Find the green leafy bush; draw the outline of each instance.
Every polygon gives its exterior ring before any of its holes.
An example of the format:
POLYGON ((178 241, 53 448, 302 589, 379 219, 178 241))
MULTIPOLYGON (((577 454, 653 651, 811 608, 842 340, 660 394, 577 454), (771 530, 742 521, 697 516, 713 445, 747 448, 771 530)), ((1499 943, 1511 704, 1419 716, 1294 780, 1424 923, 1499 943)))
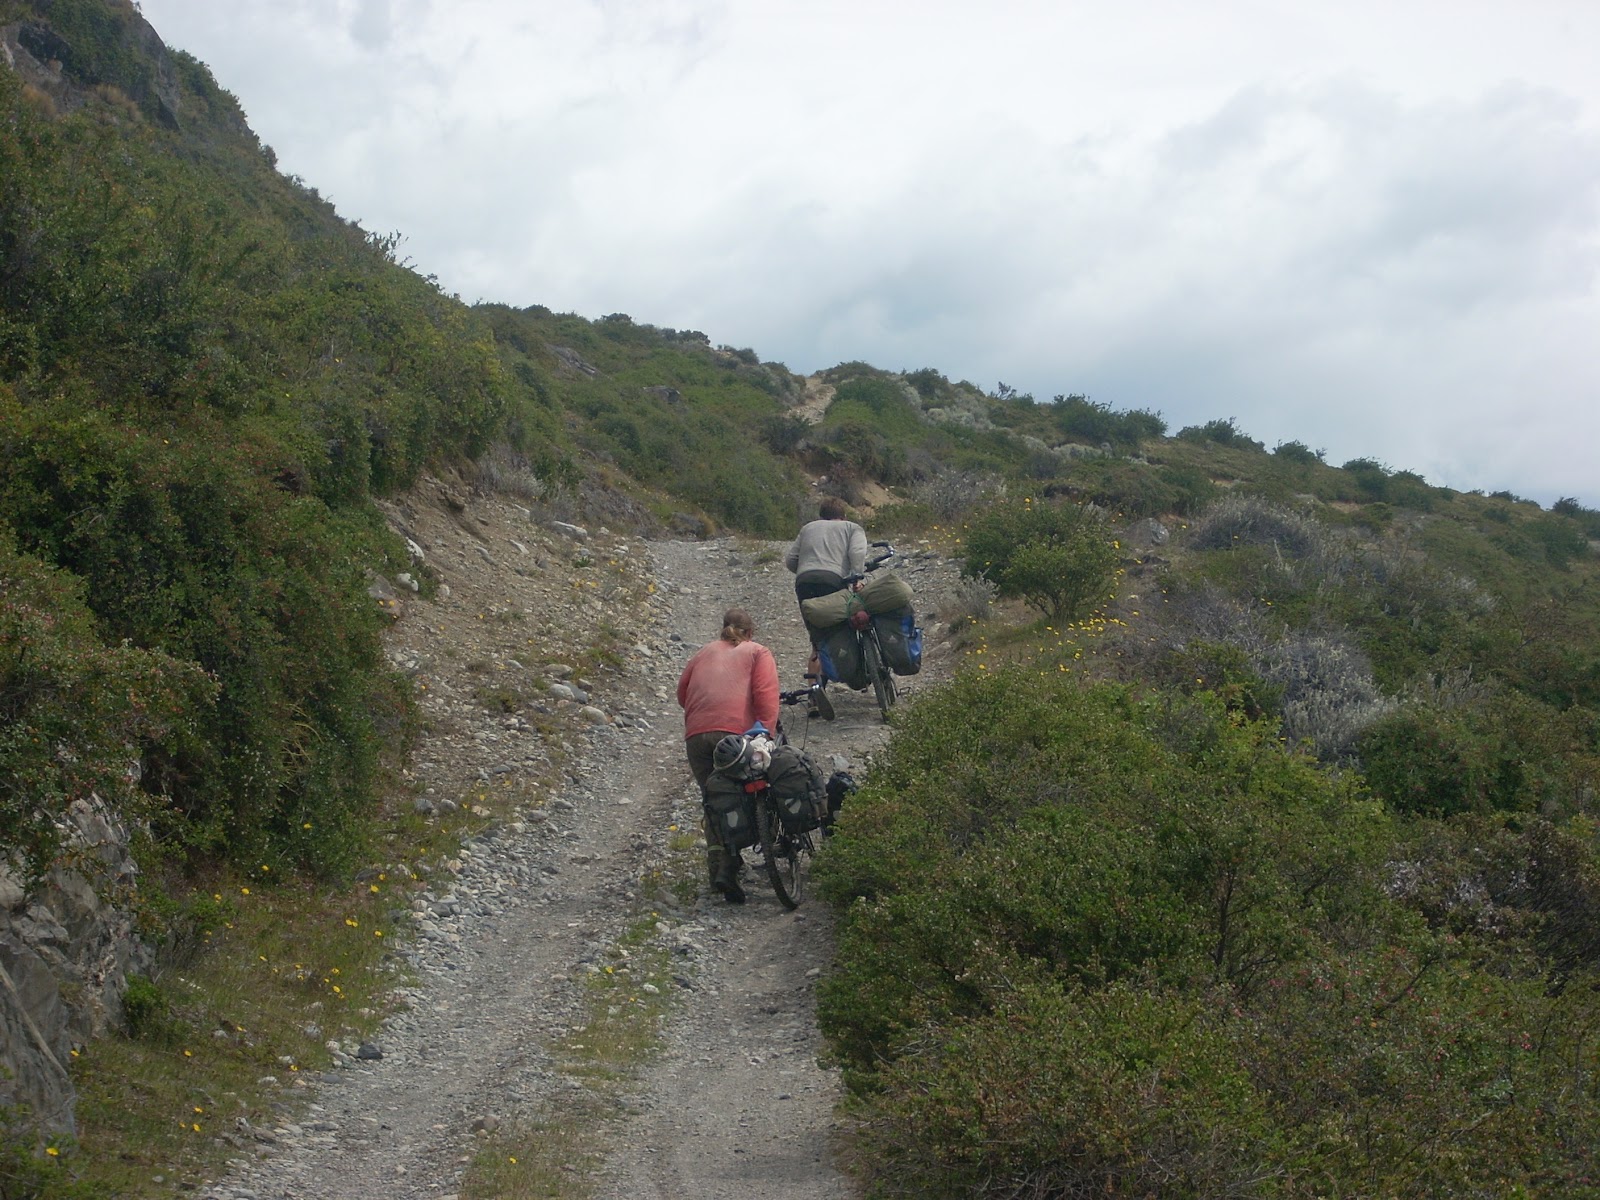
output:
POLYGON ((841 972, 828 984, 823 1010, 853 1067, 895 1056, 901 1038, 932 1011, 971 1015, 987 1011, 1002 980, 1036 978, 1092 985, 1153 971, 1172 980, 1211 970, 1242 978, 1286 953, 1302 938, 1278 907, 1311 899, 1335 907, 1334 894, 1359 885, 1353 868, 1336 885, 1323 874, 1332 861, 1353 865, 1371 839, 1361 828, 1374 818, 1306 763, 1283 753, 1266 726, 1232 724, 1219 706, 1195 701, 1178 711, 1107 688, 1084 691, 1024 670, 970 676, 911 711, 883 766, 853 803, 829 857, 826 887, 832 897, 864 896, 841 935, 841 972), (1300 886, 1311 887, 1297 902, 1288 898, 1300 886))
POLYGON ((1070 492, 1112 513, 1125 517, 1155 516, 1178 511, 1184 503, 1184 490, 1175 486, 1165 470, 1123 460, 1097 460, 1074 464, 1066 474, 1070 492))
POLYGON ((152 751, 172 752, 191 743, 213 702, 212 685, 198 669, 164 654, 101 641, 85 599, 83 581, 17 551, 9 530, 0 523, 0 827, 6 831, 5 844, 30 882, 52 865, 61 849, 58 821, 72 803, 96 795, 119 811, 142 815, 145 809, 136 786, 141 758, 152 751))
POLYGON ((1237 711, 1250 720, 1259 720, 1281 710, 1282 688, 1269 684, 1257 673, 1245 649, 1233 644, 1191 640, 1180 646, 1166 650, 1153 662, 1147 676, 1150 682, 1187 694, 1210 693, 1219 699, 1230 712, 1237 711))
POLYGON ((1274 456, 1298 465, 1305 465, 1324 460, 1324 451, 1312 449, 1304 443, 1299 441, 1280 442, 1272 451, 1274 456))
POLYGON ((1526 694, 1490 684, 1465 698, 1415 701, 1374 722, 1358 739, 1358 754, 1371 790, 1398 811, 1433 816, 1450 816, 1466 813, 1548 811, 1567 814, 1584 807, 1596 776, 1592 748, 1593 724, 1579 713, 1561 714, 1526 694))
POLYGON ((852 1155, 874 1197, 1075 1196, 1125 1195, 1234 1196, 1254 1194, 1271 1147, 1267 1105, 1251 1084, 1218 1011, 1205 1001, 1120 984, 1095 994, 1021 988, 989 1016, 955 1025, 946 1037, 884 1070, 884 1092, 859 1130, 852 1155))
POLYGON ((1582 1047, 1600 1013, 1593 956, 1600 920, 1592 828, 1435 825, 1418 838, 1361 795, 1358 782, 1283 749, 1271 729, 1200 695, 1184 701, 1074 684, 1020 668, 968 674, 907 712, 886 757, 845 810, 821 870, 824 894, 840 908, 836 969, 819 990, 819 1018, 862 1117, 854 1160, 876 1196, 1163 1194, 1310 1197, 1334 1195, 1593 1194, 1600 1070, 1582 1047))
POLYGON ((359 561, 376 557, 374 532, 338 522, 320 502, 276 487, 250 461, 259 446, 222 447, 205 422, 156 438, 87 412, 70 419, 48 407, 6 405, 0 396, 0 515, 24 540, 21 548, 78 577, 105 640, 140 647, 204 672, 217 682, 216 702, 180 712, 189 736, 145 748, 142 787, 165 801, 155 815, 157 827, 197 852, 277 857, 335 871, 348 863, 360 823, 349 820, 372 802, 382 723, 394 718, 397 698, 378 649, 379 614, 367 598, 359 561))
POLYGON ((1240 448, 1264 452, 1265 448, 1263 443, 1247 436, 1237 425, 1234 418, 1211 420, 1202 425, 1184 427, 1175 435, 1179 440, 1193 442, 1210 442, 1220 446, 1240 448))
POLYGON ((970 576, 982 575, 994 582, 1000 595, 1019 598, 1054 621, 1074 621, 1087 615, 1107 599, 1121 554, 1097 513, 1085 507, 1034 502, 1029 500, 999 504, 973 523, 966 536, 963 574, 970 576))
POLYGON ((1146 410, 1116 411, 1106 404, 1094 402, 1083 394, 1057 395, 1050 406, 1051 416, 1060 434, 1097 446, 1106 443, 1126 449, 1136 448, 1141 442, 1162 437, 1166 431, 1166 424, 1157 413, 1146 410))
POLYGON ((128 1037, 135 1039, 162 1042, 174 1040, 181 1026, 163 989, 146 975, 133 974, 128 976, 122 997, 123 1025, 128 1037))

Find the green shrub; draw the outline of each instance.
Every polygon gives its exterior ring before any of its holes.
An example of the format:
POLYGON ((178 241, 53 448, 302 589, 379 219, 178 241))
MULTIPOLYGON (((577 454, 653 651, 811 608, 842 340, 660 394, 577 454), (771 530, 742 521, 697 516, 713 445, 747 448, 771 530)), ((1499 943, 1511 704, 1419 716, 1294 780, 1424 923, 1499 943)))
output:
POLYGON ((835 463, 834 472, 845 471, 859 477, 891 484, 904 482, 906 478, 906 457, 903 442, 880 430, 871 420, 858 416, 847 416, 836 420, 831 418, 819 436, 835 463))
POLYGON ((1095 460, 1075 465, 1068 474, 1071 492, 1109 512, 1125 517, 1157 516, 1180 510, 1184 492, 1174 485, 1166 471, 1146 465, 1120 460, 1095 460))
POLYGON ((1182 701, 1074 684, 1018 668, 970 673, 907 712, 885 757, 845 811, 820 871, 824 894, 840 908, 835 971, 819 988, 818 1016, 861 1116, 855 1158, 873 1196, 1160 1194, 1167 1197, 1589 1193, 1600 1136, 1600 1064, 1583 1048, 1600 1018, 1594 956, 1600 935, 1600 857, 1589 825, 1433 825, 1408 840, 1350 778, 1323 771, 1205 695, 1182 701))
POLYGON ((1088 508, 1027 501, 999 504, 971 525, 966 538, 963 574, 970 576, 982 575, 994 582, 1000 595, 1022 599, 1051 620, 1066 622, 1082 619, 1107 599, 1121 554, 1098 515, 1088 508))
POLYGON ((1213 502, 1218 489, 1206 472, 1196 467, 1174 466, 1163 466, 1160 471, 1162 477, 1175 494, 1171 511, 1182 516, 1192 516, 1213 502))
POLYGON ((372 802, 380 749, 379 725, 393 729, 398 695, 384 665, 378 641, 381 616, 367 597, 360 562, 374 559, 380 542, 372 529, 339 520, 319 502, 283 489, 260 475, 251 456, 271 450, 242 437, 226 448, 206 421, 158 440, 89 411, 71 420, 43 405, 24 408, 0 404, 0 515, 27 539, 21 548, 79 577, 103 638, 154 651, 216 680, 215 703, 182 711, 187 735, 144 750, 142 788, 165 798, 155 817, 163 834, 201 854, 224 852, 341 870, 354 852, 362 814, 372 802))
POLYGON ((1214 1004, 1119 985, 1093 994, 1022 988, 992 1015, 954 1026, 947 1037, 884 1071, 883 1092, 858 1132, 851 1156, 873 1197, 1164 1196, 1238 1196, 1255 1194, 1271 1145, 1267 1106, 1252 1086, 1214 1004))
POLYGON ((1538 950, 1543 976, 1556 990, 1590 973, 1600 957, 1600 860, 1594 820, 1585 817, 1559 823, 1539 816, 1492 814, 1416 823, 1398 857, 1391 892, 1426 918, 1432 928, 1453 937, 1475 937, 1500 944, 1501 969, 1526 969, 1527 961, 1515 962, 1529 942, 1538 950))
POLYGON ((1107 404, 1093 402, 1085 395, 1056 395, 1050 406, 1050 414, 1059 433, 1096 447, 1104 443, 1127 449, 1136 449, 1140 442, 1163 437, 1167 426, 1158 414, 1143 409, 1117 413, 1107 404))
POLYGON ((70 1140, 59 1137, 42 1139, 33 1114, 23 1107, 0 1106, 0 1197, 4 1200, 39 1200, 61 1184, 68 1170, 60 1151, 72 1149, 70 1140), (42 1141, 57 1150, 55 1155, 45 1154, 42 1141))
POLYGON ((1306 465, 1324 460, 1325 452, 1320 450, 1314 450, 1304 443, 1299 441, 1280 442, 1272 451, 1273 455, 1293 464, 1306 465))
POLYGON ((1543 561, 1557 570, 1566 571, 1575 560, 1589 554, 1589 539, 1577 523, 1565 517, 1554 515, 1541 515, 1518 525, 1501 539, 1500 545, 1514 558, 1543 561))
POLYGON ((1552 995, 1540 980, 1478 967, 1473 944, 1414 933, 1384 945, 1343 952, 1278 974, 1233 1023, 1238 1063, 1267 1107, 1275 1142, 1259 1165, 1277 1183, 1269 1194, 1299 1197, 1333 1196, 1594 1195, 1596 1117, 1593 1060, 1573 1051, 1599 1014, 1593 993, 1552 995))
POLYGON ((1109 688, 1081 689, 1022 669, 969 676, 909 711, 885 761, 849 807, 825 865, 824 889, 833 899, 868 898, 850 907, 840 935, 839 970, 823 989, 819 1011, 857 1086, 870 1086, 872 1065, 898 1056, 930 1021, 984 1015, 1011 983, 1029 980, 1091 986, 1149 975, 1173 981, 1214 973, 1243 987, 1268 964, 1303 953, 1311 933, 1300 925, 1308 904, 1325 916, 1360 900, 1363 856, 1371 853, 1374 810, 1352 806, 1346 793, 1304 761, 1284 753, 1267 726, 1233 724, 1219 706, 1193 702, 1180 711, 1109 688))
POLYGON ((1236 424, 1234 418, 1212 420, 1200 426, 1189 426, 1179 430, 1176 436, 1179 440, 1191 442, 1211 442, 1220 446, 1240 448, 1265 452, 1264 443, 1248 437, 1236 424))
POLYGON ((141 757, 164 748, 168 753, 188 743, 211 709, 213 689, 200 670, 164 654, 101 641, 78 579, 17 551, 9 528, 0 523, 0 828, 5 828, 5 851, 17 855, 26 880, 32 881, 51 865, 60 849, 58 821, 73 802, 97 795, 118 811, 137 818, 145 811, 135 784, 141 757))
POLYGON ((1370 789, 1398 811, 1431 816, 1450 816, 1465 813, 1548 811, 1577 812, 1594 780, 1591 723, 1561 714, 1530 696, 1491 684, 1465 699, 1412 703, 1375 722, 1359 737, 1356 750, 1370 789))
POLYGON ((1258 720, 1280 711, 1283 691, 1262 679, 1251 664, 1250 657, 1241 646, 1196 640, 1162 653, 1152 664, 1147 676, 1150 682, 1187 694, 1211 693, 1231 712, 1239 712, 1250 720, 1258 720))
POLYGON ((123 1022, 126 1035, 136 1040, 159 1041, 170 1041, 176 1036, 179 1026, 165 992, 147 976, 134 974, 128 976, 122 999, 123 1022))
POLYGON ((1367 730, 1359 740, 1359 752, 1365 777, 1375 793, 1398 811, 1436 815, 1450 815, 1487 809, 1489 767, 1482 747, 1460 720, 1443 713, 1412 709, 1395 713, 1367 730))

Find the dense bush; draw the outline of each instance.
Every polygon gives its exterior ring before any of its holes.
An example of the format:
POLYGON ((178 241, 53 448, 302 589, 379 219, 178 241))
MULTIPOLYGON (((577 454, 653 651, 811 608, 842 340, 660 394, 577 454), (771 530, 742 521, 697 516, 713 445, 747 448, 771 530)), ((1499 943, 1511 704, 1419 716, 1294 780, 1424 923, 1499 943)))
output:
POLYGON ((1202 425, 1184 427, 1175 435, 1179 440, 1191 442, 1210 442, 1220 446, 1260 451, 1266 450, 1263 443, 1246 435, 1237 425, 1233 418, 1211 420, 1202 425))
POLYGON ((1252 1194, 1269 1147, 1268 1114, 1217 1015, 1207 1002, 1119 984, 1096 994, 1027 987, 1004 999, 993 1016, 954 1025, 947 1036, 884 1069, 884 1093, 858 1132, 856 1153, 874 1197, 1091 1196, 1111 1195, 1236 1196, 1252 1194))
POLYGON ((211 683, 199 670, 165 654, 101 642, 85 599, 83 580, 18 552, 8 530, 0 525, 0 827, 6 831, 5 846, 30 882, 52 864, 60 850, 58 821, 73 802, 96 795, 116 810, 144 813, 137 786, 141 757, 153 748, 170 754, 191 743, 214 698, 211 683))
POLYGON ((1054 621, 1074 621, 1087 615, 1107 599, 1121 553, 1097 513, 1085 507, 1024 501, 999 503, 971 525, 966 535, 963 574, 991 579, 1001 596, 1018 597, 1054 621))
POLYGON ((348 818, 371 803, 383 728, 397 716, 377 637, 381 618, 367 597, 359 561, 376 558, 374 532, 340 522, 316 499, 295 495, 258 474, 247 443, 229 452, 204 421, 156 439, 87 412, 71 420, 47 407, 0 406, 0 511, 24 550, 78 577, 105 642, 146 648, 203 671, 218 683, 215 703, 182 711, 194 736, 144 753, 143 787, 164 799, 157 826, 198 851, 274 857, 332 869, 348 863, 355 826, 348 818))
POLYGON ((1175 1197, 1586 1193, 1600 1127, 1594 1058, 1579 1049, 1600 1013, 1593 982, 1598 873, 1592 836, 1548 826, 1414 838, 1361 795, 1353 778, 1326 773, 1280 746, 1270 729, 1199 698, 1179 703, 1017 670, 969 675, 908 711, 887 756, 845 812, 823 868, 823 890, 841 909, 836 968, 819 993, 819 1016, 863 1115, 854 1159, 874 1196, 1158 1194, 1175 1197))
POLYGON ((1293 877, 1330 908, 1350 901, 1343 888, 1358 886, 1355 856, 1371 850, 1365 824, 1379 819, 1305 762, 1283 753, 1268 727, 1230 722, 1220 705, 1139 700, 1112 688, 1085 691, 1021 670, 968 677, 915 709, 846 822, 828 872, 829 894, 870 898, 853 911, 843 972, 829 987, 829 1012, 850 1017, 850 1060, 860 1068, 894 1052, 895 1032, 931 1004, 967 1015, 987 1011, 1001 978, 1071 979, 1087 986, 1150 973, 1177 982, 1201 970, 1246 980, 1300 939, 1268 901, 1293 877), (1348 866, 1337 886, 1321 877, 1334 861, 1348 866))
POLYGON ((1090 502, 1107 511, 1128 518, 1162 515, 1185 510, 1186 490, 1176 484, 1168 470, 1125 460, 1101 459, 1075 463, 1064 472, 1065 485, 1052 485, 1046 491, 1062 490, 1079 499, 1090 502))
POLYGON ((1306 465, 1317 462, 1322 462, 1324 458, 1324 451, 1312 449, 1304 443, 1299 441, 1280 442, 1271 453, 1285 461, 1299 465, 1306 465))
MULTIPOLYGON (((273 857, 334 871, 349 863, 374 792, 381 753, 399 747, 403 712, 378 650, 379 617, 365 594, 364 564, 380 566, 389 545, 368 502, 374 489, 404 486, 436 452, 476 453, 504 414, 505 384, 491 343, 478 336, 460 305, 392 262, 384 239, 367 239, 266 171, 260 156, 176 155, 153 129, 97 122, 91 112, 47 122, 28 112, 12 73, 0 73, 0 243, 8 267, 0 280, 0 525, 23 553, 72 576, 94 623, 83 653, 126 646, 216 681, 214 701, 186 691, 168 724, 183 734, 131 738, 123 759, 142 760, 141 792, 154 802, 151 829, 190 851, 273 857), (247 177, 251 204, 233 195, 247 177)), ((68 729, 65 743, 97 736, 68 729)))
POLYGON ((1271 685, 1259 674, 1249 654, 1240 645, 1194 639, 1157 651, 1143 675, 1150 683, 1185 694, 1211 693, 1231 711, 1237 711, 1250 720, 1260 720, 1281 711, 1282 688, 1271 685))
POLYGON ((1461 696, 1427 693, 1374 723, 1358 740, 1359 754, 1373 792, 1399 811, 1434 816, 1468 813, 1543 811, 1567 815, 1587 807, 1597 780, 1593 716, 1580 711, 1559 712, 1528 695, 1491 682, 1461 696))
POLYGON ((1108 444, 1123 449, 1136 449, 1141 442, 1162 437, 1166 431, 1166 424, 1158 414, 1146 410, 1116 411, 1106 404, 1094 402, 1084 395, 1056 395, 1050 407, 1051 415, 1057 429, 1061 434, 1092 445, 1108 444))

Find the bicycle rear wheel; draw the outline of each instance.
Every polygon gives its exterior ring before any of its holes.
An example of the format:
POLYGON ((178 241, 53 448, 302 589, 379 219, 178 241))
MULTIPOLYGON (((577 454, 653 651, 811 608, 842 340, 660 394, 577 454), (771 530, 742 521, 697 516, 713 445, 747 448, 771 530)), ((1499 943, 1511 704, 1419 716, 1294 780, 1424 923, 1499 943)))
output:
POLYGON ((758 834, 765 861, 765 869, 778 899, 786 909, 795 909, 802 899, 802 857, 795 838, 783 832, 779 819, 776 804, 769 795, 764 794, 758 799, 756 816, 758 834))
POLYGON ((864 660, 878 706, 885 722, 889 719, 889 711, 898 696, 892 674, 885 659, 875 632, 869 632, 861 640, 864 660))

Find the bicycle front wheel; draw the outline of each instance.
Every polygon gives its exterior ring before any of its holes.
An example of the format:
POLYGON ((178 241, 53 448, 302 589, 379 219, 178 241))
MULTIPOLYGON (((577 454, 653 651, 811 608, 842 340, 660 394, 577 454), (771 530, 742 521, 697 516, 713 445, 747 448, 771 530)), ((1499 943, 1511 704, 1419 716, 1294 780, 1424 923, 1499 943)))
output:
POLYGON ((889 711, 898 696, 891 671, 885 659, 875 632, 869 632, 862 640, 863 657, 877 703, 884 721, 889 720, 889 711))
POLYGON ((784 833, 779 820, 776 803, 769 795, 763 794, 757 803, 757 830, 765 861, 765 869, 778 899, 785 908, 794 910, 802 899, 802 873, 801 854, 794 838, 784 833))

